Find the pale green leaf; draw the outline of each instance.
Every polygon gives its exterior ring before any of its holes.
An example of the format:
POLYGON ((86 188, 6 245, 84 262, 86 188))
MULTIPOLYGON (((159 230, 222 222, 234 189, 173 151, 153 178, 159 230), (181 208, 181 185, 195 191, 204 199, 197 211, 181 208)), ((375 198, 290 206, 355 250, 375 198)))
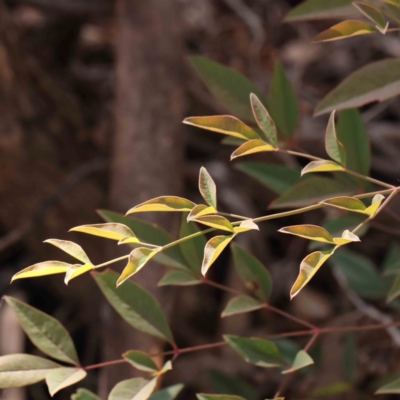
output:
POLYGON ((356 198, 345 196, 341 196, 339 197, 333 198, 322 201, 321 203, 327 205, 342 209, 348 211, 356 212, 365 214, 366 207, 364 203, 360 200, 356 198))
POLYGON ((335 110, 340 110, 352 108, 357 108, 374 101, 384 101, 400 94, 400 60, 396 59, 386 59, 371 63, 351 74, 323 99, 316 109, 315 114, 320 115, 335 110))
POLYGON ((212 207, 217 211, 217 189, 215 183, 208 172, 204 167, 201 167, 199 177, 199 190, 202 196, 208 205, 212 207))
POLYGON ((195 126, 195 127, 215 132, 226 135, 245 140, 259 139, 259 135, 251 128, 247 125, 238 119, 232 116, 224 115, 226 116, 215 116, 195 117, 191 117, 187 118, 182 122, 185 124, 195 126))
POLYGON ((273 120, 274 120, 280 134, 286 139, 288 139, 292 137, 296 131, 298 125, 299 113, 299 108, 297 99, 291 83, 287 77, 285 71, 280 63, 276 63, 271 83, 268 102, 268 109, 273 120))
POLYGON ((156 372, 152 374, 153 377, 162 375, 171 370, 172 370, 172 362, 169 360, 168 360, 161 369, 156 372))
POLYGON ((386 29, 386 22, 381 10, 373 5, 363 2, 354 2, 353 4, 364 16, 377 25, 378 28, 384 33, 386 29))
POLYGON ((305 257, 301 263, 299 275, 294 284, 290 292, 291 299, 297 295, 307 284, 331 255, 332 255, 335 249, 328 251, 320 251, 314 252, 305 257))
POLYGON ((386 302, 389 303, 391 302, 400 296, 400 274, 398 274, 395 279, 387 295, 386 302))
POLYGON ((166 317, 157 300, 149 293, 139 286, 130 281, 128 281, 117 289, 116 285, 118 278, 118 273, 109 270, 102 273, 93 273, 96 282, 109 302, 125 321, 135 328, 140 331, 167 341, 173 343, 173 338, 166 317))
POLYGON ((236 168, 255 179, 273 191, 278 194, 283 194, 300 181, 301 177, 300 170, 278 165, 271 165, 254 162, 245 162, 236 164, 236 168))
POLYGON ((302 350, 297 353, 297 354, 292 365, 289 369, 282 371, 282 374, 287 374, 292 373, 315 363, 314 362, 313 360, 306 351, 302 350))
POLYGON ((220 394, 197 394, 196 396, 198 400, 247 400, 242 397, 234 395, 220 394))
POLYGON ((78 389, 76 393, 71 396, 71 400, 101 400, 100 398, 93 393, 86 389, 81 389, 78 389))
POLYGON ((225 231, 232 232, 235 230, 229 220, 224 217, 217 215, 205 215, 207 216, 202 216, 197 218, 193 218, 192 221, 197 222, 204 225, 209 226, 213 228, 225 231))
POLYGON ((142 378, 134 378, 119 382, 112 390, 107 400, 146 400, 150 397, 156 386, 157 382, 157 377, 151 380, 147 380, 142 378))
POLYGON ((147 354, 140 351, 132 350, 126 352, 122 355, 125 360, 133 366, 139 370, 147 372, 157 372, 159 369, 151 357, 147 354))
POLYGON ((224 335, 224 339, 233 350, 243 358, 247 362, 262 367, 266 368, 281 367, 286 365, 283 357, 274 343, 268 340, 255 338, 247 338, 229 335, 224 335))
POLYGON ((240 222, 239 226, 235 227, 234 228, 234 232, 237 233, 241 233, 246 232, 252 230, 259 230, 259 226, 252 221, 254 220, 248 219, 241 222, 240 222))
POLYGON ((266 152, 277 151, 277 149, 271 145, 259 139, 253 139, 255 140, 250 140, 246 142, 237 149, 231 154, 231 160, 235 159, 236 158, 248 155, 262 152, 266 152))
POLYGON ((183 384, 178 384, 171 386, 154 393, 150 396, 149 400, 174 400, 179 394, 182 390, 184 386, 183 384))
POLYGON ((284 233, 290 234, 304 238, 309 240, 313 240, 330 244, 334 244, 334 240, 332 236, 324 228, 314 225, 305 224, 307 225, 299 225, 284 227, 279 230, 279 232, 284 233))
MULTIPOLYGON (((200 279, 189 272, 177 270, 171 270, 173 271, 168 271, 158 283, 158 286, 162 287, 163 286, 191 286, 201 284, 202 282, 200 279)), ((201 268, 201 261, 200 266, 201 268)))
POLYGON ((36 356, 25 354, 13 354, 0 357, 0 389, 3 389, 15 387, 21 387, 33 384, 38 382, 44 380, 47 374, 54 369, 60 368, 61 366, 49 360, 36 356))
POLYGON ((374 393, 378 395, 381 394, 400 394, 400 379, 398 379, 394 381, 379 388, 379 389, 374 393))
POLYGON ((334 162, 330 161, 323 160, 321 161, 313 161, 308 164, 302 169, 301 173, 302 177, 303 175, 308 173, 323 172, 344 171, 345 169, 340 165, 334 162))
POLYGON ((338 140, 336 132, 335 121, 335 111, 333 111, 329 119, 326 132, 325 141, 325 146, 327 154, 336 162, 342 166, 346 166, 346 152, 344 147, 342 143, 338 140))
POLYGON ((347 39, 347 38, 361 35, 365 35, 379 32, 379 30, 373 26, 367 23, 355 20, 348 20, 335 25, 317 35, 313 40, 314 43, 334 41, 338 40, 347 39))
POLYGON ((100 224, 84 225, 72 228, 70 231, 74 231, 84 233, 109 239, 114 240, 120 241, 122 239, 130 237, 133 242, 139 242, 135 235, 129 227, 123 224, 117 223, 106 223, 104 224, 100 224))
POLYGON ((175 196, 162 196, 147 201, 140 204, 130 209, 127 213, 127 215, 134 213, 143 212, 158 212, 162 211, 167 212, 178 212, 191 211, 196 204, 184 198, 179 197, 175 196))
POLYGON ((81 246, 73 242, 69 241, 54 239, 49 239, 45 241, 44 242, 44 243, 48 243, 53 245, 57 247, 73 257, 79 260, 85 264, 90 264, 91 262, 81 246))
POLYGON ((198 204, 200 205, 196 205, 190 212, 187 217, 187 220, 190 221, 194 218, 206 215, 215 214, 217 211, 214 207, 210 206, 202 205, 204 204, 198 204))
POLYGON ((49 372, 46 376, 46 383, 48 387, 49 392, 52 397, 58 392, 63 389, 76 383, 84 379, 87 374, 85 370, 78 368, 58 368, 49 372))
POLYGON ((11 282, 12 282, 18 279, 38 277, 50 275, 55 274, 65 273, 71 265, 67 263, 56 261, 48 261, 35 264, 20 271, 13 276, 11 282))
POLYGON ((70 364, 79 365, 79 361, 74 344, 69 334, 59 321, 19 300, 8 296, 3 297, 8 305, 12 308, 16 315, 21 326, 34 345, 44 353, 56 359, 70 364))
POLYGON ((262 103, 255 94, 251 93, 250 96, 250 100, 253 113, 256 121, 261 130, 265 135, 265 139, 275 148, 277 144, 277 129, 275 124, 267 110, 262 103))
POLYGON ((67 285, 73 279, 81 275, 94 269, 94 265, 90 264, 81 265, 83 264, 77 264, 75 265, 71 265, 66 272, 64 283, 67 285))
POLYGON ((265 304, 263 301, 255 299, 248 296, 243 295, 232 298, 229 302, 225 308, 221 315, 222 318, 230 316, 249 312, 263 308, 265 304))
POLYGON ((117 287, 121 285, 125 282, 132 276, 141 270, 150 260, 152 258, 156 255, 159 249, 151 249, 143 247, 140 247, 135 249, 130 253, 129 257, 128 262, 117 281, 117 287))
POLYGON ((208 241, 204 250, 204 256, 201 270, 201 274, 202 273, 204 277, 211 266, 216 260, 222 252, 235 236, 236 235, 231 235, 227 236, 216 236, 208 241))
POLYGON ((223 105, 235 116, 243 120, 253 122, 253 117, 249 101, 249 94, 254 92, 264 105, 267 103, 265 98, 261 92, 245 77, 234 70, 200 56, 190 57, 191 63, 211 92, 219 101, 223 105))
POLYGON ((247 288, 255 293, 255 294, 260 300, 267 301, 271 295, 272 287, 272 279, 267 269, 258 259, 235 243, 230 246, 233 254, 235 268, 237 273, 247 288))

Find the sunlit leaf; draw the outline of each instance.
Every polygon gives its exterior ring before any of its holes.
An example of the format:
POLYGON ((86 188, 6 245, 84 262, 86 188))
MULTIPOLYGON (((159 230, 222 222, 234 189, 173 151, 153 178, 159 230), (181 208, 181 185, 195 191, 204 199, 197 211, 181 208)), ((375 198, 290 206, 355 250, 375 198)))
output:
POLYGON ((117 286, 121 285, 125 282, 132 276, 141 270, 145 266, 148 261, 156 255, 159 249, 151 249, 143 247, 134 249, 129 256, 128 262, 117 281, 117 286))
MULTIPOLYGON (((197 285, 202 283, 200 279, 191 273, 185 271, 177 270, 171 270, 173 271, 168 271, 158 283, 158 286, 190 286, 197 285)), ((200 266, 201 268, 201 261, 200 266)))
POLYGON ((287 374, 292 373, 315 363, 314 362, 313 360, 306 351, 302 350, 297 353, 297 354, 291 367, 283 371, 282 370, 282 374, 287 374))
POLYGON ((57 247, 73 257, 79 260, 85 264, 91 264, 91 262, 81 246, 73 242, 69 241, 54 239, 49 239, 44 242, 44 243, 48 243, 53 245, 57 247))
POLYGON ((354 2, 353 4, 364 16, 377 25, 378 28, 384 33, 386 29, 386 22, 384 17, 382 13, 379 8, 367 3, 363 2, 354 2))
POLYGON ((355 36, 370 34, 379 32, 379 30, 373 26, 367 23, 355 20, 348 20, 335 25, 328 29, 322 32, 315 37, 313 41, 315 43, 322 42, 326 42, 340 40, 355 36))
POLYGON ((182 390, 184 386, 183 384, 178 384, 171 386, 152 394, 149 398, 149 400, 174 400, 179 394, 182 390))
MULTIPOLYGON (((128 237, 137 242, 139 242, 135 235, 130 228, 123 224, 117 223, 107 223, 103 224, 84 225, 72 228, 70 231, 73 231, 85 233, 96 236, 119 241, 120 240, 128 237)), ((134 241, 131 242, 134 243, 134 241)))
POLYGON ((269 299, 272 289, 272 279, 267 269, 258 259, 235 243, 230 246, 233 254, 235 268, 237 273, 245 285, 249 290, 254 291, 254 294, 261 300, 266 301, 269 299))
POLYGON ((130 281, 128 281, 117 289, 116 286, 119 274, 113 271, 108 270, 101 273, 93 273, 96 282, 111 305, 121 316, 125 321, 135 328, 140 331, 167 341, 171 343, 173 342, 172 334, 168 325, 166 317, 157 300, 149 293, 139 286, 130 281))
POLYGON ((259 400, 259 395, 257 390, 252 386, 235 374, 233 375, 227 374, 219 370, 215 369, 210 371, 211 384, 212 390, 215 393, 222 394, 237 395, 242 397, 247 400, 259 400))
POLYGON ((259 229, 258 225, 253 222, 253 220, 250 219, 246 220, 242 221, 244 222, 240 222, 239 226, 233 228, 235 233, 239 233, 246 232, 252 230, 259 230, 259 229))
POLYGON ((323 161, 313 161, 308 164, 302 169, 301 174, 302 175, 307 174, 305 173, 320 172, 329 172, 338 171, 342 171, 346 170, 343 167, 336 163, 331 161, 321 160, 323 161))
POLYGON ((232 160, 239 157, 257 153, 261 152, 265 152, 276 151, 277 149, 271 145, 259 139, 253 139, 255 140, 250 140, 246 142, 237 149, 231 154, 231 160, 232 160))
POLYGON ((71 400, 100 400, 100 398, 93 393, 86 389, 81 389, 78 389, 76 393, 71 396, 71 400))
POLYGON ((172 362, 169 360, 168 360, 161 369, 160 369, 156 372, 152 373, 151 375, 155 377, 155 376, 159 376, 164 374, 169 371, 172 370, 172 362))
POLYGON ((207 204, 217 210, 217 189, 215 183, 208 172, 204 167, 201 167, 199 177, 199 190, 203 198, 207 204))
POLYGON ((13 354, 0 357, 0 389, 16 387, 21 387, 33 384, 38 382, 44 380, 47 374, 54 369, 60 368, 61 366, 49 360, 36 356, 25 354, 13 354))
POLYGON ((275 192, 275 193, 282 194, 289 190, 293 186, 301 180, 300 170, 278 165, 272 165, 254 162, 244 162, 236 164, 236 169, 240 170, 255 179, 275 192))
POLYGON ((302 21, 316 19, 326 19, 347 17, 351 15, 356 15, 355 11, 351 5, 353 0, 307 0, 291 10, 285 18, 286 22, 302 21))
POLYGON ((352 108, 357 108, 374 101, 384 101, 400 94, 400 60, 396 59, 386 59, 371 63, 354 72, 343 81, 332 91, 328 94, 316 108, 315 114, 320 115, 335 110, 340 110, 352 108))
POLYGON ((342 245, 347 244, 353 242, 359 242, 360 240, 360 238, 356 235, 348 230, 346 230, 342 233, 342 237, 338 238, 334 238, 334 242, 339 245, 342 245))
POLYGON ((299 275, 294 284, 290 292, 291 298, 295 297, 307 284, 331 255, 333 254, 334 250, 334 249, 328 251, 320 251, 314 252, 305 257, 301 263, 299 275))
POLYGON ((192 219, 192 221, 200 223, 204 225, 209 226, 213 228, 230 232, 232 232, 235 230, 229 220, 224 217, 217 215, 207 215, 205 216, 204 216, 192 219))
POLYGON ((400 379, 398 379, 394 381, 379 388, 375 393, 376 394, 400 394, 400 379))
POLYGON ((90 264, 81 265, 83 264, 77 264, 75 265, 71 265, 66 272, 64 283, 67 285, 73 279, 81 275, 94 269, 94 265, 90 264))
POLYGON ((312 225, 297 225, 291 226, 281 228, 278 232, 290 234, 304 238, 309 240, 313 240, 326 243, 334 244, 334 240, 332 236, 323 228, 318 226, 312 225))
POLYGON ((333 111, 329 119, 326 132, 325 141, 325 146, 327 154, 336 162, 343 166, 346 166, 346 153, 345 149, 343 145, 337 138, 335 123, 335 111, 333 111))
POLYGON ((345 196, 328 199, 321 202, 323 204, 328 205, 348 211, 356 212, 364 214, 371 216, 375 214, 384 198, 382 195, 376 195, 373 199, 370 206, 366 207, 364 203, 358 199, 353 197, 349 197, 345 196))
POLYGON ((156 387, 157 381, 157 377, 151 380, 147 380, 143 378, 134 378, 119 382, 111 391, 108 400, 147 400, 156 387))
POLYGON ((373 216, 378 210, 381 204, 384 199, 384 196, 380 194, 378 194, 373 197, 373 198, 370 206, 366 208, 364 212, 368 215, 373 216))
POLYGON ((50 371, 46 376, 46 382, 50 395, 52 396, 61 390, 78 382, 84 379, 87 375, 86 371, 80 368, 58 368, 50 371))
POLYGON ((387 295, 386 302, 389 303, 391 302, 400 296, 400 274, 398 274, 393 283, 387 295))
POLYGON ((197 127, 203 129, 227 135, 237 138, 247 140, 255 139, 259 139, 259 135, 251 128, 247 125, 235 117, 226 115, 227 116, 217 116, 195 117, 190 117, 185 119, 183 123, 197 127))
POLYGON ((255 94, 251 93, 250 98, 251 105, 254 116, 257 123, 260 128, 265 135, 265 137, 270 144, 275 148, 277 144, 277 131, 276 126, 274 122, 269 114, 267 110, 255 94))
POLYGON ((201 273, 205 276, 207 272, 211 266, 216 260, 222 252, 235 236, 236 235, 231 235, 227 236, 216 236, 208 241, 204 250, 204 256, 201 271, 201 273))
POLYGON ((189 221, 193 219, 194 218, 206 215, 215 214, 217 211, 214 207, 210 206, 202 205, 204 204, 200 204, 198 205, 197 205, 192 209, 188 215, 187 220, 189 221))
POLYGON ((55 274, 65 273, 71 265, 67 263, 56 261, 48 261, 35 264, 20 271, 13 276, 11 282, 18 279, 38 277, 55 274))
POLYGON ((280 135, 287 139, 292 137, 296 131, 298 123, 299 113, 299 109, 298 102, 291 83, 287 77, 285 71, 280 63, 276 63, 270 86, 268 105, 268 109, 279 131, 280 135))
POLYGON ((151 357, 147 354, 141 351, 131 350, 123 354, 123 358, 129 363, 139 370, 147 372, 157 372, 159 369, 151 357))
POLYGON ((235 116, 243 120, 253 122, 253 117, 249 101, 249 94, 254 92, 263 104, 267 104, 266 100, 262 93, 245 77, 234 70, 203 57, 196 56, 190 58, 192 65, 203 80, 213 95, 235 116))
POLYGON ((158 212, 162 211, 167 212, 178 212, 191 211, 196 204, 186 199, 180 197, 174 196, 162 196, 147 201, 136 206, 130 209, 127 213, 127 215, 134 213, 143 212, 158 212))
POLYGON ((79 361, 74 344, 69 334, 59 321, 19 300, 8 296, 3 297, 8 305, 12 308, 16 315, 21 326, 34 345, 44 353, 56 359, 70 364, 79 365, 79 361))
POLYGON ((385 258, 383 268, 383 272, 385 276, 396 275, 400 274, 400 247, 397 243, 393 243, 390 248, 385 258))
POLYGON ((221 315, 222 318, 238 314, 249 312, 263 308, 265 304, 263 301, 255 299, 248 296, 243 295, 232 298, 229 302, 225 308, 221 315))
POLYGON ((271 341, 263 339, 253 338, 247 338, 229 335, 224 335, 224 339, 232 349, 242 357, 247 362, 262 367, 267 368, 280 367, 285 366, 285 362, 281 354, 275 344, 271 341))
POLYGON ((242 397, 234 395, 220 394, 196 394, 197 399, 200 400, 247 400, 242 397))

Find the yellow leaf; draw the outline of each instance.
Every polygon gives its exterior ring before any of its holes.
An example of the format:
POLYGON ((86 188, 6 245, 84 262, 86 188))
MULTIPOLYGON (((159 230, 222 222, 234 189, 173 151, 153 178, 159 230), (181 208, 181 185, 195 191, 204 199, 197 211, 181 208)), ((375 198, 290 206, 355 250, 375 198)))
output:
POLYGON ((158 371, 151 374, 151 376, 155 376, 154 377, 162 375, 171 370, 172 370, 172 365, 171 361, 167 361, 162 368, 158 371))
POLYGON ((43 276, 62 273, 65 273, 71 264, 66 263, 58 261, 47 261, 45 262, 37 263, 22 270, 15 274, 12 278, 11 282, 12 282, 18 279, 38 277, 43 276))
POLYGON ((130 228, 123 224, 117 223, 103 223, 105 224, 100 224, 84 225, 72 228, 70 231, 74 231, 84 233, 109 239, 114 240, 120 240, 128 237, 137 242, 139 242, 135 235, 130 228))
POLYGON ((356 212, 365 214, 365 211, 366 207, 363 202, 356 198, 346 196, 342 196, 340 197, 333 198, 326 200, 325 200, 320 203, 327 205, 342 209, 348 211, 356 212))
POLYGON ((81 275, 94 269, 94 266, 91 264, 87 264, 83 265, 81 264, 77 264, 75 265, 71 265, 66 272, 64 282, 67 286, 69 282, 69 281, 81 275))
POLYGON ((191 211, 196 204, 186 199, 180 197, 172 196, 162 196, 147 201, 136 206, 130 209, 126 215, 139 212, 157 212, 161 211, 174 212, 180 212, 191 211))
POLYGON ((381 204, 384 199, 384 196, 380 194, 376 194, 378 195, 375 195, 370 206, 369 207, 365 209, 364 213, 365 213, 371 216, 375 215, 381 204))
POLYGON ((234 228, 234 232, 237 233, 248 232, 246 231, 253 230, 259 230, 259 229, 258 225, 253 222, 253 220, 250 219, 242 221, 239 226, 234 228))
POLYGON ((343 171, 346 169, 333 161, 322 160, 320 161, 313 161, 306 165, 301 172, 301 176, 307 173, 318 172, 326 172, 339 171, 343 171))
POLYGON ((190 221, 195 218, 198 217, 211 214, 215 214, 217 211, 214 207, 210 206, 202 205, 204 204, 199 204, 194 207, 188 215, 187 220, 188 221, 190 221))
POLYGON ((216 236, 209 240, 205 246, 204 255, 201 271, 204 277, 211 266, 219 256, 222 252, 235 236, 234 234, 229 236, 216 236))
POLYGON ((197 222, 210 227, 230 232, 232 232, 235 230, 229 220, 221 216, 215 215, 208 215, 200 217, 196 218, 193 218, 192 221, 197 222))
POLYGON ((359 237, 348 230, 345 230, 343 233, 341 238, 334 238, 334 242, 339 245, 342 245, 347 244, 351 242, 360 242, 360 238, 359 237))
POLYGON ((280 229, 279 232, 284 233, 290 234, 301 237, 307 239, 325 243, 333 244, 335 239, 330 235, 328 231, 321 227, 313 225, 296 225, 292 226, 285 227, 280 229))
POLYGON ((255 140, 250 140, 245 143, 233 152, 231 156, 231 160, 243 156, 256 153, 263 152, 277 151, 278 149, 267 143, 259 139, 253 139, 255 140))
POLYGON ((44 243, 48 243, 53 245, 57 247, 73 257, 77 259, 86 264, 90 264, 91 263, 88 257, 82 248, 82 247, 77 244, 73 242, 69 241, 54 239, 49 239, 45 241, 44 242, 44 243))

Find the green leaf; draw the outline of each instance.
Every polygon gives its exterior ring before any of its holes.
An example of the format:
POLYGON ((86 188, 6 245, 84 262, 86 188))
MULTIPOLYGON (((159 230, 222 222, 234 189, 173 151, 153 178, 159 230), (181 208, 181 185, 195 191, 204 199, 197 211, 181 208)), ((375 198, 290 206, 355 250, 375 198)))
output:
POLYGON ((143 212, 162 212, 160 211, 169 212, 180 212, 191 211, 196 204, 186 199, 180 197, 174 196, 162 196, 147 201, 140 204, 130 209, 127 213, 127 215, 134 213, 143 212))
POLYGON ((286 139, 288 139, 292 137, 296 131, 299 117, 299 109, 298 102, 291 83, 287 77, 281 64, 277 63, 275 66, 270 88, 268 104, 268 108, 272 118, 275 122, 281 135, 286 139))
MULTIPOLYGON (((163 246, 170 243, 174 240, 172 236, 162 228, 155 224, 130 217, 126 217, 121 214, 114 212, 105 210, 101 210, 97 212, 105 221, 121 223, 126 225, 134 232, 141 242, 154 244, 159 246, 163 246)), ((175 268, 187 269, 187 264, 180 251, 179 246, 174 246, 158 254, 154 258, 154 260, 164 265, 175 268)))
POLYGON ((157 300, 149 293, 139 286, 130 281, 128 281, 123 285, 116 289, 116 285, 118 278, 118 273, 109 270, 102 273, 93 273, 96 282, 109 302, 125 321, 135 328, 140 331, 159 338, 168 342, 173 343, 173 338, 166 317, 157 300))
POLYGON ((313 161, 308 164, 302 169, 301 174, 302 176, 307 173, 324 172, 342 171, 346 170, 343 167, 336 163, 331 161, 321 160, 323 161, 313 161))
POLYGON ((382 11, 384 15, 388 18, 392 20, 397 24, 399 24, 400 22, 400 10, 398 4, 394 4, 396 0, 390 1, 392 0, 383 0, 383 1, 388 4, 383 4, 382 11))
POLYGON ((84 225, 72 228, 70 231, 80 232, 113 240, 121 241, 120 240, 128 237, 132 239, 132 243, 139 241, 134 234, 130 228, 123 224, 117 223, 107 223, 103 224, 84 225))
POLYGON ((271 145, 259 139, 255 139, 246 142, 237 149, 231 154, 231 160, 235 159, 236 158, 244 156, 261 152, 267 152, 276 151, 277 149, 271 145))
POLYGON ((81 389, 78 389, 76 393, 71 396, 71 400, 101 400, 100 398, 90 391, 86 389, 81 389))
POLYGON ((291 299, 299 294, 299 293, 307 284, 331 255, 334 253, 335 249, 328 251, 317 251, 312 253, 305 257, 301 263, 299 275, 294 284, 290 292, 291 299))
POLYGON ((332 236, 323 228, 318 226, 312 225, 297 225, 291 226, 281 228, 278 232, 290 234, 304 238, 309 240, 313 240, 330 244, 334 244, 334 240, 332 236))
POLYGON ((265 139, 275 148, 277 144, 277 129, 275 123, 271 117, 267 110, 262 103, 255 94, 251 93, 250 96, 250 100, 253 113, 256 121, 261 130, 265 135, 265 139))
POLYGON ((191 221, 194 218, 206 215, 215 214, 217 211, 214 207, 208 206, 202 204, 198 204, 200 205, 195 206, 188 215, 187 217, 187 221, 191 221))
POLYGON ((297 353, 297 354, 292 365, 289 369, 282 371, 282 374, 287 374, 292 373, 315 363, 314 362, 313 360, 306 351, 302 350, 297 353))
POLYGON ((213 392, 221 394, 225 393, 231 395, 236 395, 241 396, 247 400, 259 400, 258 392, 251 386, 245 381, 237 376, 230 375, 218 370, 211 370, 210 372, 211 384, 213 392))
POLYGON ((55 274, 65 273, 71 265, 67 263, 56 261, 48 261, 35 264, 22 270, 17 273, 12 277, 11 282, 12 282, 18 279, 38 277, 55 274))
POLYGON ((199 177, 199 190, 202 196, 208 205, 212 207, 217 211, 217 189, 215 183, 208 172, 204 167, 201 167, 199 177))
POLYGON ((46 376, 46 383, 48 387, 49 392, 52 397, 58 392, 63 389, 76 383, 84 379, 87 375, 86 371, 82 369, 78 368, 58 368, 50 371, 46 376))
POLYGON ((179 394, 182 390, 184 386, 183 384, 178 384, 171 386, 152 394, 149 398, 149 400, 174 400, 179 394))
POLYGON ((346 166, 346 152, 344 147, 342 143, 338 139, 336 134, 335 119, 335 111, 333 111, 330 116, 326 132, 325 141, 325 146, 327 154, 336 162, 343 166, 346 166))
POLYGON ((400 274, 398 274, 395 279, 388 293, 386 300, 387 304, 391 302, 400 296, 400 274))
POLYGON ((381 203, 384 198, 382 195, 376 195, 373 199, 370 206, 367 208, 363 202, 356 198, 344 196, 329 199, 321 202, 323 204, 328 205, 348 211, 360 213, 365 214, 370 216, 374 215, 377 211, 381 203))
POLYGON ((225 115, 227 116, 215 116, 195 117, 191 117, 187 118, 182 122, 185 124, 195 126, 195 127, 215 132, 245 140, 259 139, 259 135, 251 128, 235 117, 225 115))
MULTIPOLYGON (((200 279, 189 272, 177 270, 171 270, 173 271, 168 271, 158 283, 158 287, 167 286, 191 286, 201 284, 202 282, 200 279)), ((200 265, 201 267, 201 262, 200 265)))
POLYGON ((232 244, 231 248, 233 255, 235 267, 237 273, 247 288, 255 293, 255 294, 260 300, 267 301, 271 295, 272 287, 272 280, 268 271, 262 263, 258 259, 238 245, 236 244, 232 244))
POLYGON ((112 390, 109 396, 108 400, 147 400, 156 387, 157 381, 157 377, 151 380, 147 380, 142 378, 134 378, 119 382, 112 390))
POLYGON ((371 156, 369 140, 366 130, 359 111, 355 109, 340 111, 337 127, 337 139, 343 144, 347 154, 346 163, 346 167, 350 170, 358 172, 364 175, 368 176, 370 171, 371 156))
POLYGON ((233 298, 229 302, 225 308, 221 315, 222 318, 230 316, 249 312, 257 310, 263 308, 265 303, 263 301, 255 299, 248 296, 242 295, 233 298))
POLYGON ((76 393, 72 395, 71 400, 101 400, 100 398, 93 393, 86 389, 78 389, 76 393))
POLYGON ((252 122, 253 117, 249 101, 249 94, 254 92, 264 105, 268 103, 262 93, 245 77, 232 69, 226 67, 203 57, 196 56, 190 58, 191 63, 211 92, 232 114, 241 119, 252 122))
POLYGON ((192 221, 197 222, 204 225, 209 226, 213 228, 225 231, 232 232, 235 230, 229 220, 224 217, 216 215, 207 215, 205 216, 200 217, 196 218, 193 218, 192 221))
POLYGON ((354 6, 368 19, 372 22, 375 23, 382 33, 385 33, 386 29, 386 22, 384 17, 380 9, 379 8, 367 3, 361 2, 354 2, 353 5, 354 6))
POLYGON ((140 351, 133 350, 126 352, 122 355, 125 360, 140 371, 149 372, 157 372, 159 369, 151 357, 147 354, 140 351))
POLYGON ((384 101, 400 94, 400 60, 396 59, 386 59, 371 63, 354 72, 342 82, 322 100, 317 107, 315 113, 316 116, 335 110, 340 110, 353 108, 357 108, 374 101, 384 101))
POLYGON ((397 243, 393 243, 390 248, 385 258, 383 266, 383 272, 384 276, 397 275, 400 273, 400 247, 397 243))
POLYGON ((347 17, 353 14, 356 14, 354 9, 351 6, 353 0, 308 0, 291 10, 285 18, 285 21, 289 22, 310 20, 315 19, 327 19, 347 17))
POLYGON ((44 380, 47 374, 54 369, 60 368, 61 366, 49 360, 36 356, 25 354, 13 354, 0 357, 0 389, 16 387, 21 387, 33 384, 38 382, 44 380))
POLYGON ((400 379, 398 379, 394 381, 379 388, 375 393, 376 395, 383 394, 400 394, 400 379))
POLYGON ((367 23, 355 20, 349 20, 337 24, 326 30, 317 35, 313 40, 314 43, 335 41, 349 38, 354 36, 365 35, 379 32, 379 30, 367 23))
POLYGON ((354 192, 356 188, 351 187, 340 181, 335 179, 313 176, 302 181, 295 185, 282 195, 272 202, 269 206, 270 209, 287 208, 294 208, 308 206, 316 203, 332 196, 344 194, 348 194, 354 192))
POLYGON ((122 272, 120 276, 117 281, 117 288, 129 279, 129 278, 141 270, 150 260, 150 259, 154 257, 160 249, 151 249, 143 247, 140 247, 135 249, 131 252, 129 256, 128 263, 122 272))
POLYGON ((221 394, 197 394, 196 396, 198 400, 247 400, 242 397, 233 395, 221 394))
POLYGON ((81 275, 94 269, 94 265, 90 264, 81 265, 83 264, 77 264, 75 265, 71 265, 66 272, 64 283, 67 285, 73 279, 81 275))
POLYGON ((81 246, 73 242, 55 239, 49 239, 45 241, 44 242, 44 243, 48 243, 53 245, 57 247, 73 257, 79 260, 85 264, 91 264, 91 262, 81 246))
POLYGON ((227 236, 216 236, 210 239, 207 243, 204 250, 204 256, 201 271, 202 275, 205 276, 211 266, 216 260, 222 252, 235 236, 235 234, 227 236))
POLYGON ((36 347, 44 353, 56 359, 70 364, 79 365, 79 361, 74 344, 69 334, 63 326, 56 319, 30 306, 23 302, 8 296, 3 297, 8 305, 12 308, 16 315, 21 326, 29 338, 36 347))
POLYGON ((283 194, 300 181, 301 177, 300 170, 278 165, 271 165, 253 162, 243 162, 245 163, 240 163, 235 166, 239 171, 241 171, 255 179, 273 191, 278 194, 283 194))
POLYGON ((280 367, 285 366, 284 359, 276 346, 272 341, 255 338, 247 338, 229 335, 224 335, 224 339, 232 349, 242 357, 247 362, 262 367, 267 368, 280 367))

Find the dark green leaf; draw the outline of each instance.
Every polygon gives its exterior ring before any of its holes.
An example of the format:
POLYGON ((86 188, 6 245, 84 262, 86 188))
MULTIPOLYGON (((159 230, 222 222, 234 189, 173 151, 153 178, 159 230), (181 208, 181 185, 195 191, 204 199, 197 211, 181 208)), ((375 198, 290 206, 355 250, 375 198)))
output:
POLYGON ((397 243, 393 243, 390 248, 385 258, 383 266, 383 272, 385 276, 394 275, 398 275, 400 272, 400 247, 397 243))
POLYGON ((390 302, 394 300, 400 296, 400 274, 398 274, 393 283, 388 293, 386 301, 389 303, 390 302))
POLYGON ((78 389, 76 393, 71 396, 71 400, 100 400, 100 398, 93 393, 88 390, 84 389, 78 389))
POLYGON ((325 146, 327 154, 331 157, 332 160, 345 167, 346 165, 346 152, 344 147, 342 143, 338 139, 336 134, 335 119, 335 111, 333 111, 330 116, 326 131, 325 140, 325 146))
POLYGON ((184 386, 183 384, 178 384, 171 386, 152 394, 149 398, 149 400, 174 400, 179 394, 182 390, 184 386))
POLYGON ((198 278, 200 277, 195 276, 190 272, 183 271, 179 270, 172 270, 168 271, 158 283, 158 286, 171 286, 169 285, 176 286, 190 286, 200 284, 203 282, 198 278))
POLYGON ((351 5, 353 0, 306 0, 298 6, 291 10, 285 19, 287 22, 302 21, 316 19, 326 19, 346 17, 357 14, 351 5))
POLYGON ((258 400, 259 397, 257 391, 245 381, 238 377, 237 375, 233 376, 229 375, 217 370, 210 370, 210 376, 212 385, 213 392, 221 394, 225 394, 241 396, 247 400, 258 400))
POLYGON ((225 308, 221 315, 222 318, 243 313, 249 312, 260 309, 264 307, 264 302, 251 297, 242 295, 243 296, 238 296, 231 299, 225 308))

